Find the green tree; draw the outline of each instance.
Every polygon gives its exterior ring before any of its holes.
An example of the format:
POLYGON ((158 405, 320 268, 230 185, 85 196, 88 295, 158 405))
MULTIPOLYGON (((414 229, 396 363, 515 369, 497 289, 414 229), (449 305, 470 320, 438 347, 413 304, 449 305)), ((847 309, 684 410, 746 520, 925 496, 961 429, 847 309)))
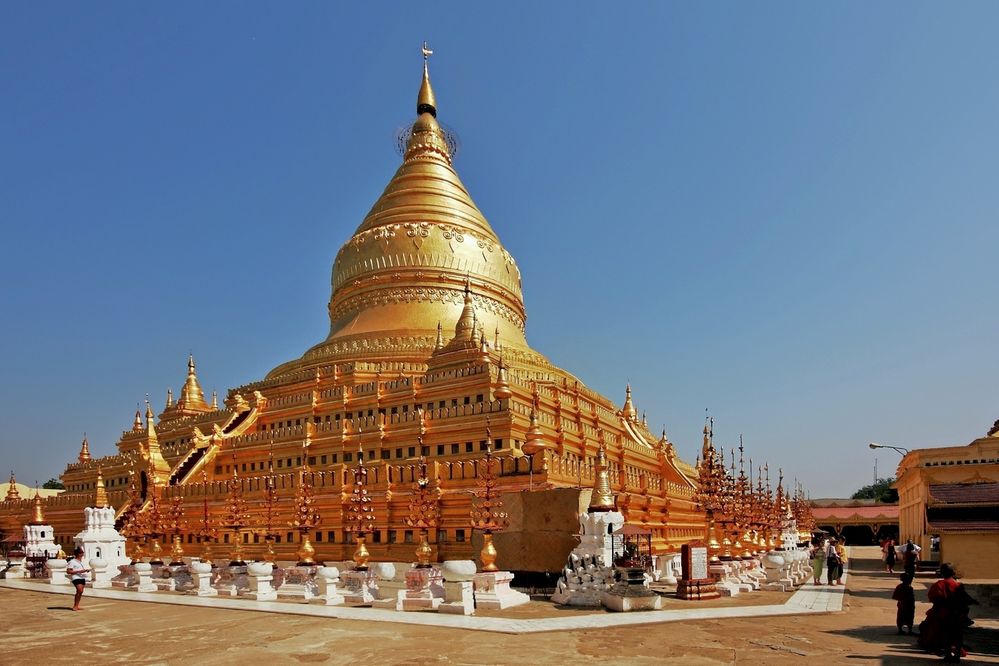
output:
POLYGON ((894 478, 881 478, 875 483, 862 487, 851 496, 851 499, 873 499, 885 503, 894 503, 898 501, 898 492, 890 486, 894 482, 894 478))
POLYGON ((64 484, 60 480, 56 478, 51 478, 42 485, 42 488, 47 489, 55 489, 64 490, 65 488, 64 484))

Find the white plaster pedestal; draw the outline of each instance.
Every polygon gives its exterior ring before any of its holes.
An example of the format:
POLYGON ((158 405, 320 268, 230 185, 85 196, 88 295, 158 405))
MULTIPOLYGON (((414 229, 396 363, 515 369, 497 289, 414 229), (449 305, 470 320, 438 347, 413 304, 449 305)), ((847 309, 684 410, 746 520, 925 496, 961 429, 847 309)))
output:
POLYGON ((111 586, 116 589, 132 589, 138 585, 138 579, 132 564, 118 566, 118 574, 111 579, 111 586))
POLYGON ((50 573, 49 580, 49 584, 54 585, 72 585, 66 572, 68 564, 66 560, 60 559, 51 559, 47 561, 46 566, 50 573))
POLYGON ((406 589, 402 601, 402 610, 407 611, 428 610, 436 610, 444 599, 443 579, 440 570, 432 567, 415 567, 406 571, 406 589))
POLYGON ((376 575, 369 570, 353 570, 344 573, 341 578, 345 588, 343 593, 344 604, 348 606, 370 606, 374 600, 377 589, 376 575))
POLYGON ((8 556, 8 564, 9 566, 3 574, 2 574, 4 578, 11 578, 11 579, 27 577, 27 570, 25 566, 26 558, 23 554, 21 555, 12 555, 8 556))
POLYGON ((318 595, 310 600, 311 603, 327 605, 339 605, 344 603, 344 597, 338 590, 338 585, 340 581, 340 577, 339 570, 335 567, 320 567, 317 572, 318 595))
POLYGON ((138 584, 136 590, 140 592, 154 592, 159 589, 152 579, 152 567, 149 563, 139 562, 134 565, 138 580, 138 584))
POLYGON ((476 572, 476 563, 471 560, 451 560, 443 562, 441 569, 444 578, 443 587, 444 599, 437 607, 438 612, 450 614, 473 615, 475 607, 474 602, 473 579, 476 572))
POLYGON ((188 592, 188 594, 199 596, 218 596, 218 591, 212 585, 212 574, 213 572, 211 563, 197 561, 190 565, 194 585, 193 589, 188 592))
POLYGON ((91 584, 94 589, 111 588, 111 575, 108 569, 108 563, 100 558, 93 558, 88 562, 91 569, 91 584))
POLYGON ((249 590, 245 595, 247 598, 259 601, 267 601, 276 600, 278 595, 275 589, 270 585, 273 578, 273 564, 266 562, 253 562, 248 565, 248 576, 249 590))
POLYGON ((406 591, 405 573, 410 567, 410 563, 402 563, 397 567, 393 562, 375 562, 370 565, 370 569, 375 575, 377 579, 377 588, 373 593, 375 597, 372 607, 390 610, 402 610, 402 598, 406 591))
POLYGON ((491 610, 499 610, 528 603, 530 599, 528 595, 514 590, 510 586, 513 579, 513 573, 506 571, 476 573, 473 579, 474 596, 476 608, 491 610))
POLYGON ((304 601, 308 602, 315 597, 318 591, 318 585, 316 579, 316 573, 319 567, 315 565, 297 565, 274 570, 276 592, 279 598, 293 600, 304 601))
POLYGON ((623 612, 646 610, 657 610, 661 608, 661 597, 648 588, 643 569, 631 567, 629 568, 618 568, 620 580, 612 585, 610 589, 601 595, 601 603, 609 610, 623 612))
POLYGON ((249 590, 249 585, 246 565, 229 565, 231 566, 220 567, 220 571, 214 582, 213 587, 217 590, 220 595, 236 596, 249 590))

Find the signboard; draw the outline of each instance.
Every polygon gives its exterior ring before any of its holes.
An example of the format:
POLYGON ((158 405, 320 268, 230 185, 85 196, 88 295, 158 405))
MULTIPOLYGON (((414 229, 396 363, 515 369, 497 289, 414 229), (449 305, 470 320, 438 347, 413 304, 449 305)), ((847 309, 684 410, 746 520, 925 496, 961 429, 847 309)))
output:
POLYGON ((707 547, 701 544, 696 543, 694 544, 683 544, 681 551, 682 580, 704 580, 709 578, 708 563, 708 551, 707 547))

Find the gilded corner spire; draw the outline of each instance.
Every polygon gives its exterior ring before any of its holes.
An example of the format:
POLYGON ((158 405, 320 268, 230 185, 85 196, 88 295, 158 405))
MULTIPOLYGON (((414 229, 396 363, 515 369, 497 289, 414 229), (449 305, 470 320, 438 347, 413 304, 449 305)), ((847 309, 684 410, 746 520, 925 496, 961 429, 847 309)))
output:
POLYGON ((437 328, 437 335, 434 350, 439 351, 444 348, 443 336, 442 331, 442 326, 440 321, 438 321, 437 328))
POLYGON ((602 440, 596 454, 594 484, 590 504, 588 508, 588 513, 616 511, 616 501, 610 483, 605 443, 602 440))
POLYGON ((434 52, 429 49, 426 41, 423 41, 422 52, 424 61, 423 76, 418 96, 417 105, 417 116, 428 113, 436 118, 437 113, 435 96, 430 82, 428 65, 429 57, 434 52))
POLYGON ((99 466, 96 483, 95 496, 95 502, 94 506, 100 508, 105 508, 109 506, 108 498, 102 474, 102 470, 99 466))
POLYGON ((13 470, 11 470, 8 489, 6 494, 5 501, 12 501, 21 499, 18 491, 15 477, 13 470))
POLYGON ((637 420, 637 411, 632 401, 632 391, 631 391, 630 382, 626 387, 626 399, 622 411, 622 416, 627 420, 633 422, 637 420))
POLYGON ((137 407, 133 422, 133 431, 139 432, 143 429, 141 412, 137 405, 137 407))
POLYGON ((89 449, 89 444, 85 433, 83 438, 80 452, 78 456, 78 461, 82 463, 91 460, 91 455, 89 449))

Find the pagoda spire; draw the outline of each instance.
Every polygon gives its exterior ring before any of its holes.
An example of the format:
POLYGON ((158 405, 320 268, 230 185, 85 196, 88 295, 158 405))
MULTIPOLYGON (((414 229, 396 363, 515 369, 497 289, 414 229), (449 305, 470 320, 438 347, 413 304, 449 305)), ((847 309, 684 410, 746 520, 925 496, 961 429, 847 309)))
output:
POLYGON ((102 470, 98 466, 98 473, 96 482, 95 497, 95 501, 94 506, 100 508, 105 508, 109 506, 108 498, 102 474, 102 470))
POLYGON ((637 416, 637 412, 632 401, 632 391, 631 391, 630 382, 626 387, 626 399, 622 410, 622 414, 625 419, 632 422, 636 421, 637 416))
POLYGON ((616 511, 616 501, 611 487, 608 470, 608 464, 606 452, 606 445, 602 440, 596 454, 594 484, 590 504, 587 511, 589 513, 616 511))
POLYGON ((43 512, 42 501, 37 488, 36 488, 33 500, 33 505, 32 518, 28 525, 34 525, 34 526, 46 524, 43 512))
POLYGON ((167 388, 167 396, 165 409, 169 409, 173 407, 174 403, 172 388, 167 388))
POLYGON ((443 337, 442 330, 442 326, 440 321, 438 321, 437 328, 437 335, 434 347, 434 351, 441 351, 444 347, 443 337))
POLYGON ((424 61, 423 76, 418 94, 417 107, 417 116, 428 113, 436 118, 437 113, 435 96, 430 81, 428 65, 429 56, 433 54, 433 51, 429 49, 426 41, 423 41, 422 53, 424 61))
POLYGON ((133 431, 141 432, 143 428, 141 410, 137 407, 133 422, 133 431))
POLYGON ((209 408, 204 399, 204 394, 199 382, 196 372, 195 362, 192 354, 189 354, 187 378, 177 402, 177 408, 182 409, 208 411, 209 408))
POLYGON ((89 444, 87 438, 85 433, 83 438, 80 452, 78 456, 78 461, 81 463, 91 460, 91 456, 89 448, 89 444))
POLYGON ((6 494, 5 501, 12 501, 21 499, 18 491, 15 477, 13 470, 11 470, 8 489, 6 494))
POLYGON ((455 328, 455 340, 468 341, 474 341, 476 322, 476 315, 470 285, 470 280, 466 277, 464 292, 464 306, 455 328))

